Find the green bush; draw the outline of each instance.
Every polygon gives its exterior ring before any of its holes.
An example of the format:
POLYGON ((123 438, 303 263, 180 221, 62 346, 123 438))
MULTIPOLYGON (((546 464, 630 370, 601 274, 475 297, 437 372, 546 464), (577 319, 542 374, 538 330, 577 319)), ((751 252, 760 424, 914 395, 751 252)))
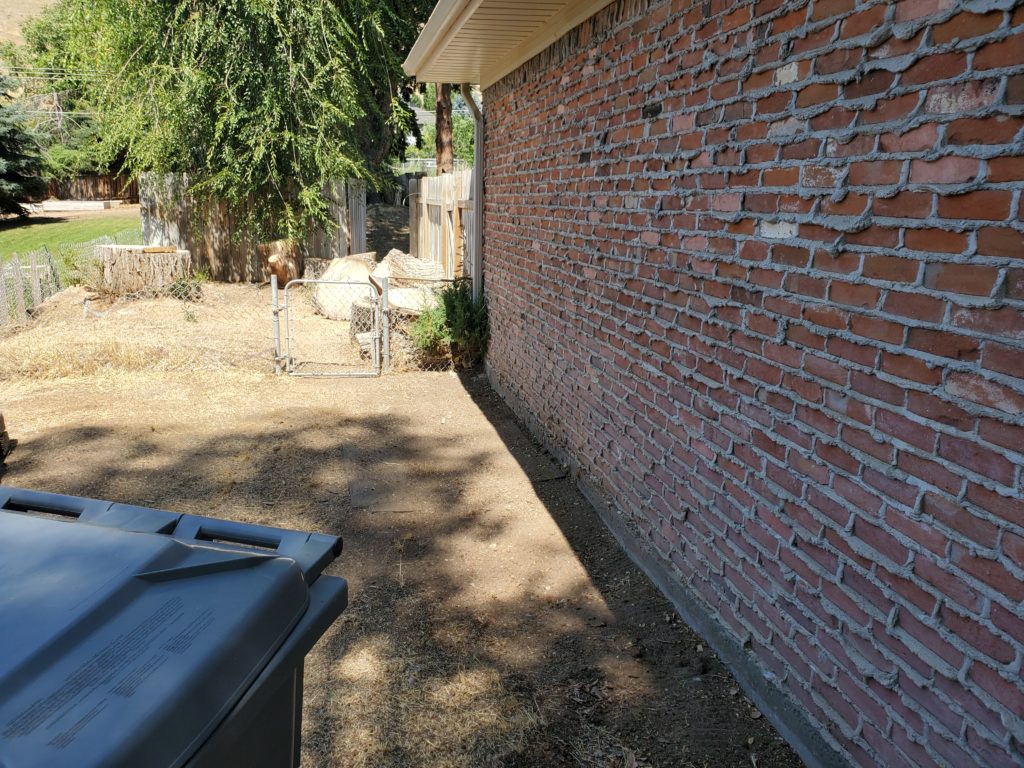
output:
POLYGON ((415 347, 431 358, 446 357, 450 354, 451 339, 447 326, 444 306, 439 302, 427 308, 411 323, 409 333, 415 347))
POLYGON ((466 280, 459 280, 441 290, 438 303, 424 311, 411 326, 410 335, 416 347, 432 357, 449 356, 456 367, 471 368, 481 362, 485 356, 489 340, 489 331, 486 299, 474 300, 470 283, 466 280))

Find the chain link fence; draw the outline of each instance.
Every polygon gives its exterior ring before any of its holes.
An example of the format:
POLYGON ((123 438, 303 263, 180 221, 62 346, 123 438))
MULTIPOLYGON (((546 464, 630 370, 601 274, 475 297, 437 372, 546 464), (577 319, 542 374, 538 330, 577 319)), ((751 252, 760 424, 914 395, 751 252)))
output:
POLYGON ((141 228, 133 228, 82 243, 62 243, 52 250, 47 247, 34 251, 13 255, 0 264, 0 327, 23 324, 31 320, 37 307, 52 296, 68 287, 79 285, 100 285, 102 276, 102 269, 96 255, 96 247, 102 245, 136 243, 141 242, 141 228))
POLYGON ((393 281, 389 289, 388 323, 390 347, 390 370, 394 372, 415 371, 447 371, 453 368, 450 344, 444 325, 444 315, 441 305, 441 295, 446 287, 453 285, 453 280, 420 280, 404 279, 399 281, 393 281))
MULTIPOLYGON (((275 343, 274 306, 271 285, 216 283, 197 273, 177 280, 158 291, 144 291, 128 296, 113 296, 103 291, 102 266, 95 252, 98 245, 139 243, 141 238, 137 229, 107 237, 22 256, 2 266, 6 289, 0 296, 0 336, 0 380, 20 377, 56 378, 131 371, 218 371, 245 375, 273 373, 279 348, 290 342, 289 356, 299 371, 308 374, 371 375, 412 371, 445 371, 453 368, 451 352, 444 333, 439 293, 453 281, 404 279, 390 282, 386 314, 380 294, 372 284, 322 285, 299 283, 290 288, 291 315, 286 337, 275 343), (13 270, 20 270, 17 290, 13 270), (34 263, 36 280, 28 275, 34 263)), ((305 279, 317 277, 315 269, 305 279)))
POLYGON ((278 298, 274 311, 279 320, 275 336, 279 339, 276 370, 299 376, 377 376, 382 371, 382 295, 376 286, 367 281, 308 279, 291 281, 279 292, 275 280, 274 295, 278 298))

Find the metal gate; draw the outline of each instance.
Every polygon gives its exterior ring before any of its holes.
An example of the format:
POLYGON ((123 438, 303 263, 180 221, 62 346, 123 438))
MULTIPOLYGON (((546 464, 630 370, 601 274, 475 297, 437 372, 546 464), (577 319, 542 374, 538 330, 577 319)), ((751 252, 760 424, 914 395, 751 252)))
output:
POLYGON ((380 287, 370 282, 305 279, 292 280, 279 292, 276 276, 271 279, 274 322, 275 354, 275 372, 298 376, 333 376, 366 377, 378 376, 389 367, 389 357, 387 325, 387 279, 382 279, 380 287))

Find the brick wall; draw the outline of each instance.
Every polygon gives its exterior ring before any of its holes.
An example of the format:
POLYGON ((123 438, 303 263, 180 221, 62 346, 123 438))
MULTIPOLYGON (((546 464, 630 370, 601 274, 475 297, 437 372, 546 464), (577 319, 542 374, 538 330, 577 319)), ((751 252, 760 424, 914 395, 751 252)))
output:
POLYGON ((640 529, 675 575, 850 762, 866 766, 1007 766, 1024 762, 1024 616, 1024 314, 1024 4, 994 0, 669 2, 619 0, 487 91, 485 282, 492 318, 491 376, 549 440, 640 529))

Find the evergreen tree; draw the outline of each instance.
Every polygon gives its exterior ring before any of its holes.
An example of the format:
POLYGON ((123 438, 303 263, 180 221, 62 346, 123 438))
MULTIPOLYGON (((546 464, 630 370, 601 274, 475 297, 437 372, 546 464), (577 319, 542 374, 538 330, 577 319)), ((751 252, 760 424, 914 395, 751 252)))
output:
POLYGON ((23 114, 9 95, 12 90, 11 80, 0 77, 0 214, 14 214, 23 218, 29 214, 23 204, 34 197, 45 193, 46 185, 41 176, 42 163, 37 144, 25 124, 23 114))

